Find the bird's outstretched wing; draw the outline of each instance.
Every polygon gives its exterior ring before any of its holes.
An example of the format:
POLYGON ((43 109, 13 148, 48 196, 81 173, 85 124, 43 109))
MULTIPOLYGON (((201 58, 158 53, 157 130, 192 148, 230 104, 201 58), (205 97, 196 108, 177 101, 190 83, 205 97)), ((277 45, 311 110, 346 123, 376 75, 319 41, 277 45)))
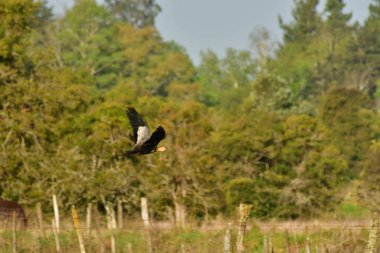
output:
POLYGON ((142 149, 152 149, 156 148, 160 141, 165 138, 166 134, 164 128, 161 126, 159 126, 153 133, 149 139, 144 143, 142 149))
POLYGON ((128 106, 126 112, 128 118, 131 125, 133 129, 134 137, 134 141, 135 145, 140 145, 142 144, 149 139, 150 135, 150 131, 149 128, 143 119, 139 114, 134 107, 128 106))

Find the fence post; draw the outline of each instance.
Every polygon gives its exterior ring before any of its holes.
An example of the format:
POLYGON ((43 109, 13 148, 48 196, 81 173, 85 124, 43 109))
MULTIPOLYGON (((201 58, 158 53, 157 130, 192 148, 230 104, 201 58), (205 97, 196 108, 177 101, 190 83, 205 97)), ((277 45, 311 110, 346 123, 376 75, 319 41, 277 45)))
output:
POLYGON ((131 243, 128 243, 127 246, 127 253, 133 253, 132 247, 131 243))
POLYGON ((379 231, 379 218, 374 218, 372 221, 371 228, 367 245, 365 252, 366 253, 375 253, 377 249, 377 242, 379 231))
POLYGON ((311 253, 310 244, 310 240, 308 236, 306 239, 306 253, 311 253))
POLYGON ((152 245, 150 229, 150 224, 148 211, 148 207, 147 198, 143 197, 141 199, 141 215, 144 225, 147 239, 147 243, 148 251, 150 253, 154 252, 152 250, 152 245))
POLYGON ((16 232, 17 224, 16 215, 16 211, 13 211, 12 218, 12 233, 13 231, 12 236, 13 234, 12 239, 13 237, 12 243, 12 247, 13 253, 17 253, 17 241, 16 232))
POLYGON ((53 194, 52 197, 53 201, 53 205, 55 221, 55 225, 58 235, 59 233, 60 228, 59 219, 59 211, 58 207, 57 198, 55 194, 53 194))
POLYGON ((59 253, 61 252, 59 237, 59 234, 57 229, 56 224, 54 219, 52 219, 52 227, 55 240, 56 244, 56 252, 59 253))
POLYGON ((237 253, 242 253, 245 251, 243 243, 247 220, 249 216, 249 215, 252 205, 242 204, 240 204, 239 209, 239 225, 238 229, 237 248, 237 253))
POLYGON ((231 237, 232 223, 230 223, 229 222, 228 227, 225 234, 224 241, 224 253, 232 253, 231 242, 231 237))
POLYGON ((268 253, 268 247, 267 238, 265 234, 263 237, 263 253, 268 253))
POLYGON ((72 215, 74 227, 76 231, 78 238, 80 248, 80 252, 82 253, 86 253, 83 239, 82 234, 80 230, 80 225, 77 212, 74 206, 72 206, 72 215))
POLYGON ((145 228, 149 228, 150 226, 149 216, 148 211, 148 206, 147 199, 146 197, 142 197, 141 200, 141 215, 145 228))

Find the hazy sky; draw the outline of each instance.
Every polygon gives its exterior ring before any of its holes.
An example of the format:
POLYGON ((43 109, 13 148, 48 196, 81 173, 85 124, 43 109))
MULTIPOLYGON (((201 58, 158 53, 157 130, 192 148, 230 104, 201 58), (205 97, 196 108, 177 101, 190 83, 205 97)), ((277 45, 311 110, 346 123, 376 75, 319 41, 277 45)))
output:
MULTIPOLYGON (((158 16, 156 20, 156 25, 165 40, 173 40, 184 46, 196 65, 200 62, 199 51, 210 49, 218 53, 222 57, 226 48, 231 47, 238 49, 247 49, 249 42, 249 34, 257 27, 264 27, 268 29, 275 40, 280 40, 282 32, 278 24, 278 16, 280 15, 286 21, 291 20, 291 11, 293 7, 293 0, 156 0, 162 8, 162 12, 158 16)), ((345 0, 346 6, 346 12, 353 12, 353 21, 362 22, 368 14, 368 5, 373 1, 369 0, 345 0)), ((65 8, 72 6, 73 0, 47 0, 54 8, 55 13, 62 14, 65 8)), ((319 6, 321 11, 326 0, 321 0, 319 6)), ((102 4, 102 0, 97 1, 102 4)))

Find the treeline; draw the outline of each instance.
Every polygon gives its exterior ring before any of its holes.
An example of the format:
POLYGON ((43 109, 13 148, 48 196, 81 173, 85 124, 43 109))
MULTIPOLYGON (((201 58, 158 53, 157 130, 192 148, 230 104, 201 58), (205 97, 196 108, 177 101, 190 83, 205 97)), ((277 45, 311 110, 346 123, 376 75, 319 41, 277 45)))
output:
POLYGON ((250 35, 251 50, 228 49, 223 59, 210 50, 202 53, 201 65, 194 66, 183 48, 175 42, 163 41, 153 22, 160 9, 154 0, 107 0, 103 6, 92 0, 79 0, 61 17, 54 17, 46 2, 1 0, 0 8, 0 197, 16 200, 25 205, 33 205, 38 202, 49 202, 52 194, 57 194, 61 206, 68 208, 72 205, 83 208, 90 202, 102 208, 105 204, 122 202, 125 210, 131 216, 138 215, 140 197, 147 196, 155 219, 168 219, 185 212, 189 218, 209 219, 221 215, 232 215, 240 202, 253 204, 252 215, 261 218, 292 218, 317 216, 332 211, 349 198, 356 204, 379 209, 380 184, 380 127, 379 123, 380 71, 380 0, 373 0, 369 7, 369 17, 361 24, 352 22, 350 13, 344 13, 344 2, 337 0, 327 0, 323 13, 317 11, 318 0, 298 0, 294 2, 293 19, 290 23, 278 22, 284 32, 283 42, 276 44, 265 29, 258 29, 250 35), (125 115, 126 105, 133 105, 143 114, 152 128, 162 124, 169 134, 162 144, 169 148, 165 153, 132 158, 123 154, 132 146, 131 129, 125 115))

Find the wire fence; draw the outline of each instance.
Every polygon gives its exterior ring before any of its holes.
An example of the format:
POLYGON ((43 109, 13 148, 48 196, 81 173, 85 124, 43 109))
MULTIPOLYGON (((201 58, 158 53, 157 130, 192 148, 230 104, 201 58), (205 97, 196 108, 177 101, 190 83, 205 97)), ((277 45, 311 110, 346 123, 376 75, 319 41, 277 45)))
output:
MULTIPOLYGON (((247 226, 248 229, 257 228, 264 231, 309 231, 328 230, 332 229, 341 230, 370 229, 371 225, 371 220, 327 221, 277 221, 269 221, 265 222, 252 219, 247 226)), ((238 223, 237 220, 225 220, 226 221, 191 222, 186 225, 187 229, 196 229, 208 231, 216 231, 225 230, 231 222, 236 227, 238 223)), ((16 215, 15 219, 17 223, 21 223, 28 219, 28 224, 24 229, 31 230, 37 230, 39 229, 36 215, 20 216, 16 211, 16 215)), ((124 223, 123 228, 117 228, 123 230, 142 230, 146 228, 143 219, 134 219, 132 220, 125 220, 124 223)), ((169 230, 177 227, 176 222, 166 221, 161 221, 149 220, 151 228, 166 230, 169 230)), ((0 207, 0 230, 4 224, 12 224, 13 212, 0 207)), ((107 214, 96 214, 93 219, 102 227, 106 228, 107 218, 107 214)), ((70 216, 66 215, 61 219, 66 222, 59 226, 61 230, 71 230, 75 227, 67 220, 71 220, 70 216)), ((54 229, 50 222, 55 218, 53 214, 48 215, 44 214, 44 229, 50 230, 54 229)), ((86 212, 78 212, 79 213, 81 224, 86 224, 86 212)), ((88 230, 88 226, 84 225, 77 229, 88 230)))
MULTIPOLYGON (((139 248, 139 252, 149 252, 148 246, 140 241, 151 240, 150 244, 157 248, 164 247, 174 248, 168 251, 156 251, 160 252, 218 252, 212 250, 223 244, 225 231, 228 227, 233 231, 237 231, 241 225, 238 218, 227 220, 197 221, 187 222, 185 227, 171 221, 148 220, 138 219, 122 219, 123 227, 117 227, 120 217, 116 217, 117 212, 113 211, 111 217, 109 213, 93 212, 90 220, 87 211, 77 211, 80 224, 74 227, 73 217, 66 212, 62 211, 58 228, 54 213, 43 213, 42 222, 36 212, 30 212, 25 215, 23 211, 0 207, 0 244, 4 246, 0 252, 13 252, 17 245, 18 252, 74 252, 78 252, 79 245, 76 234, 80 233, 85 236, 84 247, 90 252, 115 252, 112 248, 117 246, 119 252, 133 252, 132 248, 139 248), (195 233, 199 234, 196 240, 190 237, 195 233), (199 250, 195 250, 192 246, 200 244, 199 250), (115 224, 112 228, 109 224, 112 219, 115 224), (28 225, 23 224, 26 216, 28 220, 28 225), (167 238, 170 238, 176 242, 166 242, 167 238), (173 249, 180 247, 180 251, 173 249)), ((338 252, 354 241, 356 246, 350 246, 350 252, 362 252, 366 242, 366 237, 373 226, 370 220, 354 220, 332 221, 321 220, 301 221, 259 221, 251 218, 246 225, 247 231, 258 231, 259 236, 251 244, 251 248, 258 248, 260 244, 269 244, 261 247, 270 249, 265 253, 274 252, 270 251, 271 245, 276 240, 283 242, 286 234, 287 242, 287 247, 314 247, 313 252, 338 252), (320 251, 316 248, 328 248, 328 251, 320 251), (331 242, 332 235, 337 238, 336 241, 331 242), (326 247, 326 241, 329 241, 330 245, 326 247)), ((299 250, 292 252, 312 252, 299 250)), ((289 252, 291 251, 277 250, 277 252, 289 252)))

